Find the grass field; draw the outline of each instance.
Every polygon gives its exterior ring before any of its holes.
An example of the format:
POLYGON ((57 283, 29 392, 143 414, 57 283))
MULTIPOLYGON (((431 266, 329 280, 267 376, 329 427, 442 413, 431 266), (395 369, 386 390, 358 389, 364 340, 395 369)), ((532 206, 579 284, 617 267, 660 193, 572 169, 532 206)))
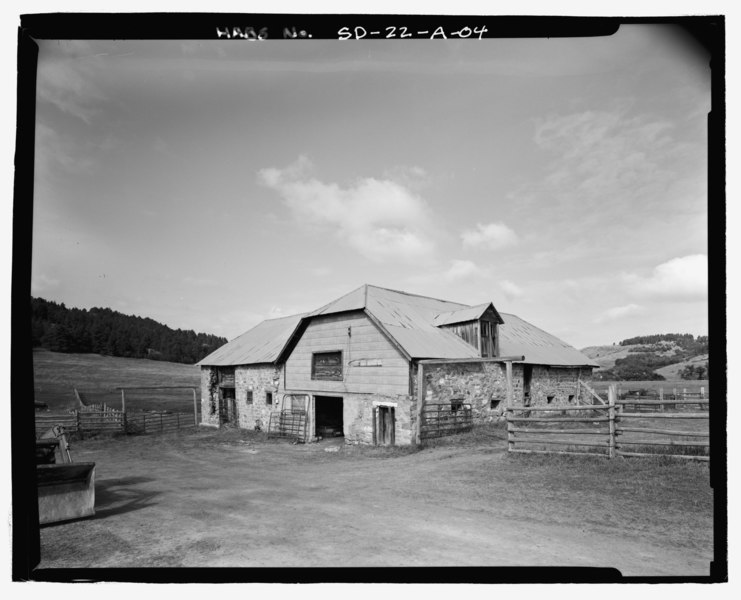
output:
MULTIPOLYGON (((200 404, 200 370, 196 366, 169 362, 105 356, 94 354, 69 354, 38 350, 33 353, 35 400, 46 403, 51 411, 76 407, 76 400, 73 389, 78 389, 86 403, 105 403, 115 408, 121 409, 121 392, 114 388, 121 387, 168 386, 197 386, 197 397, 200 404)), ((193 412, 193 397, 191 390, 161 390, 156 392, 126 392, 126 411, 144 410, 168 410, 184 412, 193 412)))

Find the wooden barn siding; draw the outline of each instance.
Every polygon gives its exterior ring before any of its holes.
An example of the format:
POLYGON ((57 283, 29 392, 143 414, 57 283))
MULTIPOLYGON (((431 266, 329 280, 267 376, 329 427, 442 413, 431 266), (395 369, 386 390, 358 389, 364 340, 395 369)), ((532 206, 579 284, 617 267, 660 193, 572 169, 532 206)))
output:
POLYGON ((311 322, 286 361, 285 370, 286 389, 336 393, 363 393, 397 395, 409 393, 409 366, 407 361, 392 345, 368 318, 362 312, 344 315, 331 315, 318 318, 311 322), (312 352, 343 351, 343 381, 311 380, 312 352), (382 367, 348 366, 348 360, 372 359, 382 361, 382 367), (352 328, 352 337, 347 336, 348 326, 352 328))

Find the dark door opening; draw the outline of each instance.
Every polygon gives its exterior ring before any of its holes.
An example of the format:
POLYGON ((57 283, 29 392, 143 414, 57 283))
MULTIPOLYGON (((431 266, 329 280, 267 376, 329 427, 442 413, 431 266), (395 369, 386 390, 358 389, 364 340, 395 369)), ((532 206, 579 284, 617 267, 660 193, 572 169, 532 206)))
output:
POLYGON ((339 437, 344 435, 343 410, 343 397, 315 396, 315 435, 321 437, 339 437))
POLYGON ((395 444, 395 408, 387 406, 376 406, 375 424, 376 438, 375 445, 392 446, 395 444))
POLYGON ((220 390, 220 421, 223 425, 225 423, 236 422, 236 399, 235 388, 231 387, 222 387, 220 390))
POLYGON ((526 406, 530 406, 531 402, 531 391, 532 369, 532 365, 524 365, 523 370, 523 404, 526 406))

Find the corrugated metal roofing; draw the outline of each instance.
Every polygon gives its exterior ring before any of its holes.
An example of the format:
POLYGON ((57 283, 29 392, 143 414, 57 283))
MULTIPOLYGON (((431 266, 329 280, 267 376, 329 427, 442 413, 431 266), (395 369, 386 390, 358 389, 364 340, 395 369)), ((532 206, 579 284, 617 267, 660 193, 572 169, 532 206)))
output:
POLYGON ((297 327, 301 319, 306 315, 300 314, 281 318, 266 320, 221 347, 196 364, 200 366, 229 366, 264 363, 270 363, 275 361, 288 340, 297 327))
POLYGON ((500 313, 505 323, 499 325, 499 351, 501 356, 525 355, 523 363, 560 366, 599 366, 579 351, 556 337, 540 329, 515 315, 500 313))
POLYGON ((480 318, 492 303, 485 303, 472 307, 450 311, 436 315, 433 321, 433 325, 438 326, 476 320, 480 318))
MULTIPOLYGON (((216 351, 197 364, 202 365, 224 366, 273 362, 277 360, 303 319, 309 319, 317 316, 364 309, 412 359, 477 358, 478 351, 455 334, 435 325, 461 321, 448 319, 472 320, 481 316, 491 303, 471 306, 368 285, 364 285, 310 313, 265 321, 216 351)), ((565 366, 599 366, 588 358, 566 343, 514 315, 502 313, 504 323, 499 325, 500 338, 499 349, 501 356, 524 355, 524 363, 565 366)))

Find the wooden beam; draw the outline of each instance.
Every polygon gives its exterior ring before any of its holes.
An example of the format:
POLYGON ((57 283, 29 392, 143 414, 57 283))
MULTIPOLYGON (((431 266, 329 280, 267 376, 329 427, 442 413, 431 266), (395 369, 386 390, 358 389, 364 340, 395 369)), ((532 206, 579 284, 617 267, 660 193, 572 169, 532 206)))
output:
POLYGON ((513 382, 512 361, 508 359, 505 363, 506 371, 506 399, 507 407, 510 408, 513 406, 513 382))
POLYGON ((418 364, 417 381, 417 402, 415 436, 415 442, 418 446, 421 442, 421 425, 423 410, 425 395, 425 387, 424 364, 418 364))
POLYGON ((521 355, 516 355, 514 356, 495 357, 487 358, 476 357, 466 358, 442 359, 422 359, 417 361, 418 364, 446 364, 478 362, 520 362, 525 360, 525 356, 521 355))

